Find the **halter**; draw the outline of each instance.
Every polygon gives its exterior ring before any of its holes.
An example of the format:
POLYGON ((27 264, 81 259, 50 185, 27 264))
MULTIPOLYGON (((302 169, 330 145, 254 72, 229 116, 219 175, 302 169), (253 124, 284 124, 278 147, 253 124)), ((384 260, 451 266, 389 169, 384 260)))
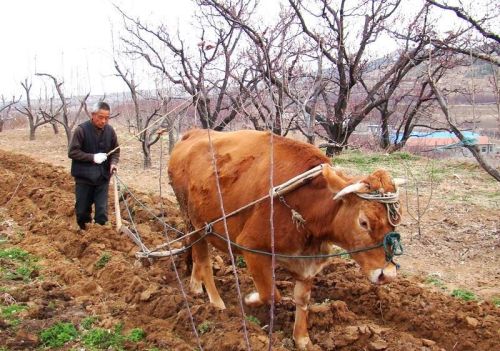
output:
MULTIPOLYGON (((385 204, 387 211, 387 217, 390 224, 395 227, 399 224, 397 223, 401 218, 399 196, 399 192, 397 189, 394 193, 390 192, 384 193, 377 191, 369 193, 356 193, 357 196, 366 200, 379 202, 385 204)), ((382 243, 385 253, 386 262, 392 262, 398 270, 401 266, 393 261, 394 256, 403 255, 403 247, 401 243, 401 237, 399 233, 394 231, 391 231, 385 235, 382 243)))
POLYGON ((401 218, 399 196, 399 191, 397 190, 393 193, 391 192, 383 193, 376 191, 369 193, 356 193, 357 196, 366 200, 379 202, 386 205, 388 221, 394 228, 399 224, 397 223, 401 218))

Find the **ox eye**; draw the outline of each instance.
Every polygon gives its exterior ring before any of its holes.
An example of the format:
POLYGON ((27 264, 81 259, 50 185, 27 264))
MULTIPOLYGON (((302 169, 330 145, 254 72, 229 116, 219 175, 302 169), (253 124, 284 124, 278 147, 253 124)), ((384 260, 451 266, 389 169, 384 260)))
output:
POLYGON ((369 230, 369 225, 367 221, 363 219, 359 219, 359 224, 363 229, 368 230, 369 230))

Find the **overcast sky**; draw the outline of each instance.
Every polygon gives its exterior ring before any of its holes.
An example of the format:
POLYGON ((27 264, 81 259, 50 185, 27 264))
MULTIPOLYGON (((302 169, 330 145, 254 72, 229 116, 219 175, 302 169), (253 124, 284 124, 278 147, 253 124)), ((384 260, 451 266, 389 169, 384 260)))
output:
MULTIPOLYGON (((126 90, 124 83, 114 76, 112 40, 118 41, 118 32, 123 28, 119 13, 112 4, 116 4, 132 17, 138 17, 144 20, 166 24, 170 30, 174 30, 179 24, 181 33, 193 33, 191 15, 195 11, 191 0, 0 0, 0 34, 2 53, 0 57, 0 94, 9 97, 13 95, 20 96, 23 92, 20 82, 27 78, 33 79, 32 95, 36 96, 43 93, 43 79, 34 76, 35 72, 49 73, 59 78, 64 77, 64 87, 68 96, 85 94, 90 90, 92 94, 108 93, 126 90)), ((261 0, 262 17, 276 18, 280 0, 261 0)), ((476 4, 489 0, 475 0, 476 4)), ((465 0, 469 3, 474 0, 465 0)))
POLYGON ((26 78, 33 78, 33 94, 37 95, 43 87, 34 85, 41 79, 33 77, 35 72, 49 73, 59 77, 64 77, 66 90, 73 94, 87 93, 90 87, 93 94, 125 90, 122 82, 114 76, 113 67, 112 32, 116 32, 122 25, 118 13, 112 4, 116 4, 134 17, 149 18, 159 18, 173 26, 182 21, 187 26, 192 10, 191 0, 146 0, 140 1, 124 0, 3 0, 0 3, 0 35, 2 48, 0 58, 0 95, 10 96, 14 94, 18 96, 23 92, 20 82, 26 78))

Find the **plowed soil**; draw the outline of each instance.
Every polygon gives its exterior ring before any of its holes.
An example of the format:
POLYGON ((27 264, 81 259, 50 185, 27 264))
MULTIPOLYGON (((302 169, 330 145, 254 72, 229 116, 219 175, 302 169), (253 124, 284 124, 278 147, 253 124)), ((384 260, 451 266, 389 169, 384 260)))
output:
MULTIPOLYGON (((1 213, 0 230, 13 243, 40 258, 44 278, 8 292, 15 300, 29 306, 27 314, 16 331, 0 325, 0 346, 9 349, 33 349, 39 346, 38 331, 58 321, 80 322, 85 316, 100 316, 99 326, 110 329, 119 322, 124 322, 126 328, 143 328, 147 335, 146 340, 132 347, 139 349, 158 348, 162 350, 191 350, 200 346, 206 350, 247 350, 235 281, 228 256, 214 251, 216 283, 228 309, 220 311, 210 306, 205 296, 192 296, 188 290, 189 273, 184 255, 141 262, 135 258, 137 247, 126 237, 117 233, 113 227, 93 225, 85 233, 79 233, 75 227, 73 181, 66 169, 37 161, 29 157, 0 150, 0 205, 1 213), (105 252, 111 259, 103 268, 96 264, 105 252), (12 230, 13 223, 24 229, 24 236, 15 236, 12 230), (198 330, 199 337, 193 331, 193 324, 198 330)), ((372 286, 362 274, 354 262, 340 258, 335 260, 315 279, 309 323, 309 331, 317 350, 500 350, 500 309, 488 301, 462 301, 424 284, 421 277, 411 276, 385 286, 372 286)), ((290 298, 276 306, 272 339, 273 350, 295 350, 291 339, 295 307, 290 298)), ((267 307, 252 309, 245 307, 247 318, 248 339, 252 350, 268 350, 268 335, 269 311, 267 307)), ((163 242, 162 228, 147 211, 128 197, 126 201, 132 207, 135 223, 145 243, 151 247, 163 242)), ((134 191, 138 198, 160 218, 164 213, 168 224, 183 231, 175 203, 155 196, 134 191)), ((290 275, 278 269, 278 285, 284 296, 292 296, 293 286, 290 275)), ((244 268, 237 268, 243 295, 254 289, 251 280, 244 268)), ((493 210, 484 215, 492 221, 496 218, 493 210)), ((122 207, 123 216, 127 218, 126 207, 122 207)))

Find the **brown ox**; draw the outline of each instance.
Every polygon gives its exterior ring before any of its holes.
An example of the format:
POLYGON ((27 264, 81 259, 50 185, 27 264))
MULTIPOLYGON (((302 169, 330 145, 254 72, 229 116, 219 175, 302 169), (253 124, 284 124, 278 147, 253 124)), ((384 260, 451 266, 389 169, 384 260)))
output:
MULTIPOLYGON (((396 186, 387 172, 379 170, 364 178, 354 179, 344 175, 327 165, 318 176, 284 195, 284 202, 275 197, 273 209, 274 244, 276 253, 294 255, 313 255, 330 253, 332 244, 350 250, 371 247, 381 243, 387 233, 394 230, 394 226, 390 223, 385 205, 359 197, 356 193, 381 192, 396 192, 396 186), (292 208, 306 220, 303 226, 298 226, 292 219, 292 208)), ((211 144, 206 130, 193 130, 186 133, 173 150, 169 164, 170 181, 179 202, 181 210, 189 227, 197 229, 222 216, 222 205, 226 214, 270 193, 270 133, 254 131, 220 132, 210 131, 211 144), (212 153, 217 161, 218 182, 214 171, 212 153), (224 204, 219 202, 218 181, 224 204)), ((317 147, 282 137, 273 136, 273 186, 279 185, 300 174, 322 164, 329 164, 330 160, 317 147)), ((232 241, 246 248, 271 252, 270 197, 240 212, 227 218, 227 230, 232 241)), ((296 306, 296 312, 293 336, 298 348, 305 348, 311 343, 307 329, 307 310, 313 278, 329 260, 325 259, 292 259, 277 256, 276 261, 292 273, 296 280, 293 296, 296 306)), ((203 292, 204 285, 211 303, 220 308, 225 308, 214 282, 207 240, 221 251, 227 251, 227 243, 211 234, 192 247, 193 267, 190 286, 192 292, 198 294, 203 292)), ((276 302, 281 299, 280 293, 272 283, 272 257, 233 248, 235 252, 243 254, 257 291, 246 295, 244 302, 252 307, 271 302, 273 288, 276 302)), ((381 247, 352 255, 372 282, 378 284, 388 282, 396 277, 396 266, 387 260, 385 250, 381 247)), ((213 232, 224 234, 225 230, 223 220, 213 225, 213 232)), ((203 231, 190 238, 197 241, 203 231)))

